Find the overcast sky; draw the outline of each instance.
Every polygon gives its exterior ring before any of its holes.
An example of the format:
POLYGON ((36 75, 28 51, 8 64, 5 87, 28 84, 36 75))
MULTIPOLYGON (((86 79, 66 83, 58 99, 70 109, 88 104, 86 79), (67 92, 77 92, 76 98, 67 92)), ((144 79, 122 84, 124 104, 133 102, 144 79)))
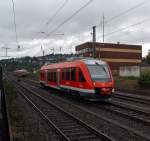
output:
POLYGON ((55 53, 74 53, 75 51, 75 46, 81 43, 92 40, 92 26, 97 25, 97 42, 102 42, 102 18, 104 14, 105 32, 105 42, 109 42, 118 43, 116 42, 131 44, 139 44, 143 46, 143 56, 145 56, 150 48, 150 0, 91 0, 91 3, 86 7, 82 9, 79 13, 74 16, 67 22, 61 26, 58 26, 62 23, 67 19, 80 8, 86 4, 89 0, 14 0, 15 8, 18 43, 21 47, 19 50, 17 47, 14 24, 13 9, 12 4, 12 0, 1 0, 0 3, 0 59, 4 59, 5 51, 4 47, 10 48, 8 51, 8 56, 12 57, 31 56, 37 56, 42 55, 41 46, 45 50, 45 54, 53 53, 52 52, 53 47, 55 53))

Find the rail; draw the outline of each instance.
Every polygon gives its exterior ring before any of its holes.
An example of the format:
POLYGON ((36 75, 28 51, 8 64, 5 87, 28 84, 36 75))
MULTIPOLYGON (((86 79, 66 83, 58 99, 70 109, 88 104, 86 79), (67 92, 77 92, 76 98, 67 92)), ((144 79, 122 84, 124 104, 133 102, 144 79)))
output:
MULTIPOLYGON (((35 96, 39 98, 43 101, 49 105, 50 105, 61 112, 68 117, 73 120, 81 126, 83 127, 92 134, 96 136, 100 139, 104 140, 105 141, 113 141, 113 139, 103 133, 92 127, 87 124, 71 114, 65 111, 60 107, 59 107, 52 102, 49 101, 40 96, 36 93, 34 91, 30 90, 19 84, 20 88, 21 87, 27 91, 31 93, 35 96)), ((61 129, 57 128, 56 128, 57 126, 54 128, 57 129, 62 135, 64 134, 63 129, 61 132, 61 129)), ((32 102, 32 106, 33 104, 35 108, 35 103, 34 105, 33 101, 31 101, 26 95, 26 99, 28 98, 28 103, 30 100, 30 104, 32 102)), ((46 120, 49 121, 50 124, 50 119, 47 118, 46 115, 42 117, 45 117, 46 120)), ((70 136, 65 135, 68 137, 70 136)), ((53 126, 55 126, 54 123, 53 126)), ((37 106, 36 109, 38 108, 37 106)), ((42 112, 41 110, 40 113, 42 112)), ((21 94, 21 91, 20 92, 21 94)), ((24 96, 25 98, 25 95, 24 96)), ((52 124, 52 121, 51 122, 52 124)))

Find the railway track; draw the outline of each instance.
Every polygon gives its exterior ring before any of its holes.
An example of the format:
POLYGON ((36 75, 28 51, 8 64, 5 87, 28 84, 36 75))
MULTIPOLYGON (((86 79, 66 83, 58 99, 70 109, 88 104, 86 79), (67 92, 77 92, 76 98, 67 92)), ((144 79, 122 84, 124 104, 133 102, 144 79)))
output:
MULTIPOLYGON (((120 127, 130 131, 136 134, 144 137, 144 136, 149 139, 149 136, 147 135, 142 134, 142 133, 137 130, 130 127, 128 127, 124 125, 123 125, 120 123, 114 121, 110 119, 108 119, 105 117, 102 118, 105 120, 106 120, 110 122, 112 122, 118 126, 120 126, 120 127)), ((135 112, 133 117, 132 115, 132 118, 133 120, 138 119, 138 121, 142 122, 140 121, 143 121, 146 125, 148 123, 149 125, 149 121, 146 121, 146 116, 145 119, 141 119, 143 118, 139 119, 137 114, 136 113, 137 116, 135 116, 135 112)), ((116 113, 118 114, 119 113, 124 115, 124 118, 126 116, 127 117, 127 114, 124 114, 117 111, 116 113)), ((100 108, 103 108, 99 106, 101 105, 98 106, 96 103, 95 107, 100 108)), ((95 114, 96 115, 94 112, 88 111, 89 112, 94 115, 95 114)), ((109 107, 105 108, 108 110, 109 109, 110 111, 109 107)), ((129 117, 131 118, 131 114, 130 116, 128 114, 128 118, 129 117)), ((82 108, 78 106, 77 106, 75 107, 82 108)), ((103 117, 100 117, 99 115, 97 116, 101 118, 103 117)), ((86 110, 86 111, 88 110, 84 109, 82 110, 86 110)), ((65 103, 67 102, 66 100, 65 103)), ((71 102, 70 105, 72 104, 71 102)), ((91 105, 93 105, 92 103, 91 105)))
MULTIPOLYGON (((129 118, 133 120, 140 121, 138 122, 143 122, 145 124, 150 125, 150 113, 149 109, 146 109, 146 110, 137 106, 126 103, 123 103, 119 101, 120 102, 113 100, 109 101, 111 102, 106 102, 110 105, 109 107, 107 106, 103 107, 105 110, 115 113, 124 117, 129 118)), ((94 107, 98 107, 101 108, 101 105, 97 104, 89 103, 96 106, 94 107)), ((39 85, 36 81, 33 81, 31 80, 32 83, 36 84, 36 86, 40 86, 39 85)))
MULTIPOLYGON (((145 104, 149 105, 150 103, 150 97, 149 96, 137 95, 133 94, 135 95, 131 94, 118 91, 117 90, 113 96, 114 97, 119 99, 123 99, 131 101, 136 102, 143 104, 145 104)), ((22 79, 23 81, 30 82, 37 86, 40 86, 39 82, 34 80, 28 79, 22 79)))
MULTIPOLYGON (((135 103, 132 104, 128 102, 129 98, 128 100, 128 97, 120 95, 119 93, 116 94, 114 94, 113 97, 117 98, 119 98, 117 99, 116 99, 111 98, 113 99, 109 102, 106 102, 109 104, 116 107, 125 109, 137 112, 140 114, 144 114, 148 116, 150 116, 150 112, 149 108, 146 108, 148 107, 144 105, 148 103, 144 103, 144 98, 143 100, 142 98, 143 101, 141 102, 145 104, 142 106, 143 107, 136 105, 135 104, 135 103), (123 102, 119 100, 117 100, 119 99, 123 99, 125 100, 127 100, 123 102)), ((27 80, 22 80, 26 82, 31 82, 32 84, 37 86, 40 87, 40 86, 39 82, 33 80, 25 79, 27 80)), ((136 100, 136 98, 137 97, 134 96, 130 97, 130 101, 138 102, 139 99, 140 100, 142 99, 139 97, 137 98, 138 100, 136 100)), ((148 99, 147 100, 148 102, 148 99)))
MULTIPOLYGON (((150 125, 150 119, 149 121, 150 115, 149 109, 148 111, 146 111, 142 109, 141 108, 126 104, 113 100, 109 101, 111 102, 106 102, 110 105, 108 108, 108 105, 104 107, 103 108, 111 112, 113 112, 117 114, 121 115, 125 117, 132 118, 130 119, 136 120, 140 122, 142 122, 146 124, 150 125), (122 111, 123 108, 123 113, 122 111)), ((97 104, 89 103, 96 106, 94 107, 98 107, 101 108, 101 105, 97 104)), ((38 83, 33 81, 33 83, 36 83, 36 86, 41 86, 38 83)), ((31 81, 32 83, 32 80, 31 81)))
MULTIPOLYGON (((112 105, 108 107, 108 105, 104 107, 103 108, 104 109, 110 112, 115 113, 115 114, 120 116, 120 115, 125 118, 134 120, 141 123, 149 125, 150 121, 149 120, 149 114, 144 115, 144 112, 142 111, 138 111, 134 109, 136 108, 131 108, 130 111, 133 111, 130 113, 129 111, 125 112, 123 111, 126 110, 130 110, 125 105, 120 107, 120 103, 119 105, 115 104, 109 104, 112 105), (125 109, 123 110, 121 109, 125 109)), ((114 118, 110 119, 106 118, 108 117, 103 117, 99 115, 98 115, 97 111, 93 111, 93 113, 90 109, 92 105, 96 110, 96 106, 98 110, 98 108, 102 108, 101 106, 102 105, 95 104, 95 107, 94 105, 93 103, 90 103, 90 107, 86 109, 84 107, 84 109, 79 106, 79 105, 75 107, 82 109, 80 110, 83 110, 90 113, 92 115, 98 116, 96 117, 98 118, 102 118, 104 120, 114 124, 117 126, 118 126, 126 130, 128 130, 132 133, 133 131, 133 134, 137 134, 138 136, 142 136, 140 137, 147 139, 145 140, 150 140, 150 139, 149 135, 145 135, 147 134, 141 132, 137 129, 134 129, 130 127, 122 125, 122 123, 117 122, 112 119, 114 118)), ((39 86, 39 84, 34 82, 35 81, 29 81, 33 84, 37 86, 39 86)), ((62 101, 69 104, 66 100, 64 100, 64 97, 63 100, 61 98, 61 102, 62 101)), ((59 99, 57 96, 57 100, 58 99, 60 100, 60 96, 59 99)), ((71 105, 73 105, 71 101, 70 104, 71 105)), ((38 89, 37 92, 40 92, 38 89)), ((36 86, 31 86, 34 87, 36 86)), ((55 98, 56 99, 56 95, 55 98)), ((42 94, 42 91, 41 92, 42 94)), ((42 95, 43 97, 43 94, 42 95)))
POLYGON ((119 99, 122 99, 135 102, 147 105, 150 105, 150 97, 148 96, 143 96, 135 95, 126 93, 118 92, 119 91, 115 92, 116 93, 112 96, 119 99))
POLYGON ((105 141, 113 141, 113 139, 101 132, 90 126, 76 117, 69 113, 65 111, 60 107, 59 107, 52 102, 51 102, 44 98, 34 92, 34 93, 28 89, 19 85, 18 90, 19 92, 34 109, 41 115, 46 122, 55 128, 56 132, 60 135, 63 140, 68 140, 66 141, 75 140, 89 140, 96 141, 100 140, 105 141))

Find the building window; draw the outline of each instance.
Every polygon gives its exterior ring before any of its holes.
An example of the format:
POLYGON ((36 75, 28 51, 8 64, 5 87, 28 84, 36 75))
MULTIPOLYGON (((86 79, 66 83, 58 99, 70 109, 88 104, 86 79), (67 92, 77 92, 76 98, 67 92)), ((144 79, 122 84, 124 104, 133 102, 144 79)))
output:
POLYGON ((71 80, 74 81, 76 80, 76 68, 71 68, 71 80))
POLYGON ((85 82, 85 79, 83 74, 80 68, 79 71, 79 82, 85 82))

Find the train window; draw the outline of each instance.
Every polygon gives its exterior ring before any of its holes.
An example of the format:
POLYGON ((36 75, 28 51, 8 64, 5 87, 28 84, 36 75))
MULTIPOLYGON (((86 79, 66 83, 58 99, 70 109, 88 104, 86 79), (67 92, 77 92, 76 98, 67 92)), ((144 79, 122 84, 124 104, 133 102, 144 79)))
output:
POLYGON ((76 68, 71 68, 71 80, 74 81, 76 80, 76 68))
POLYGON ((85 79, 83 74, 80 68, 79 71, 79 82, 85 82, 85 79))
POLYGON ((47 74, 47 80, 50 81, 50 71, 48 71, 47 74))
POLYGON ((43 77, 42 72, 41 71, 40 76, 42 79, 43 77))
POLYGON ((56 82, 56 69, 53 73, 53 79, 54 77, 53 81, 56 82))
POLYGON ((65 80, 65 69, 62 69, 62 80, 65 80))
POLYGON ((53 73, 54 72, 50 71, 50 81, 53 81, 53 73))
POLYGON ((109 72, 108 67, 107 65, 102 65, 96 64, 94 65, 87 65, 89 71, 91 75, 92 80, 95 81, 106 82, 110 81, 110 76, 109 72))
POLYGON ((66 80, 70 80, 70 69, 68 67, 66 70, 66 80))

